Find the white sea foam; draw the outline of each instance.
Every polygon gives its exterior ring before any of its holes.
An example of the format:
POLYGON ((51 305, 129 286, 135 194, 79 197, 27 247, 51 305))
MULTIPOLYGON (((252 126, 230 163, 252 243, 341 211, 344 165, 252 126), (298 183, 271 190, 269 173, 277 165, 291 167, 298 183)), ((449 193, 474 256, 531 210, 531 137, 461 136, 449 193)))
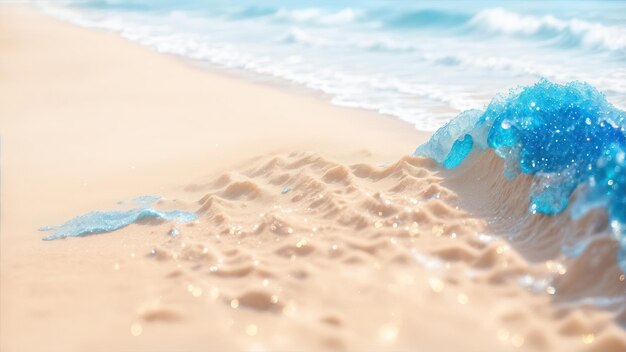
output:
POLYGON ((242 70, 294 83, 327 94, 333 104, 369 109, 401 118, 424 130, 434 130, 464 109, 483 107, 494 94, 520 84, 528 84, 542 77, 555 81, 585 80, 602 90, 618 106, 626 106, 626 57, 614 56, 626 47, 623 28, 615 24, 605 25, 575 18, 563 19, 551 14, 523 15, 508 9, 486 7, 470 15, 449 9, 376 9, 349 2, 342 8, 284 6, 261 8, 252 5, 235 8, 192 2, 195 7, 185 8, 186 2, 160 7, 148 1, 144 4, 147 10, 128 9, 118 4, 90 6, 89 0, 80 7, 40 3, 45 12, 77 25, 113 31, 128 39, 162 52, 177 55, 230 69, 242 70))
POLYGON ((325 11, 318 8, 309 8, 290 10, 281 8, 273 15, 274 19, 283 20, 288 20, 293 22, 312 23, 322 25, 336 25, 349 23, 355 21, 358 17, 358 12, 350 8, 347 8, 334 12, 325 11))
POLYGON ((472 27, 483 29, 489 32, 511 35, 537 36, 548 39, 554 38, 559 39, 565 44, 610 50, 626 50, 626 27, 610 26, 574 19, 570 20, 561 20, 551 15, 539 16, 522 15, 500 8, 491 8, 479 12, 468 22, 472 27))
POLYGON ((296 27, 292 27, 289 31, 282 39, 284 42, 291 43, 295 43, 313 46, 329 46, 334 44, 331 41, 309 35, 308 33, 301 29, 296 27))

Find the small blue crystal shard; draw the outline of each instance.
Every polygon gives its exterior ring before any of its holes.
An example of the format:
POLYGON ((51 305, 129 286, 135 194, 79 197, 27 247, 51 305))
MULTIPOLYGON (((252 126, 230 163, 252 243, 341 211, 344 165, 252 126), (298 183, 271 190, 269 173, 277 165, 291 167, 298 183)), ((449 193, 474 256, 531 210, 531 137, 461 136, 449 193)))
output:
POLYGON ((511 91, 508 96, 496 96, 484 111, 471 110, 461 114, 436 132, 428 142, 417 148, 414 155, 432 158, 447 168, 453 168, 461 164, 473 149, 491 148, 505 160, 505 175, 510 179, 522 173, 533 175, 533 184, 530 196, 530 212, 550 215, 560 213, 568 207, 571 194, 578 188, 581 192, 571 211, 573 218, 583 217, 590 209, 606 209, 613 234, 620 244, 618 259, 622 270, 626 271, 626 113, 613 107, 600 92, 587 83, 573 82, 563 85, 542 80, 533 86, 511 91))
POLYGON ((462 113, 435 132, 428 142, 418 147, 414 154, 418 156, 428 157, 442 164, 448 159, 453 160, 459 160, 459 164, 469 153, 458 153, 459 147, 453 148, 454 144, 464 139, 466 135, 474 130, 474 126, 482 116, 483 112, 479 110, 470 110, 462 113))
POLYGON ((38 229, 41 231, 54 231, 54 233, 43 238, 43 240, 54 240, 69 237, 76 237, 102 233, 111 232, 124 227, 144 218, 154 218, 168 221, 189 222, 196 220, 197 216, 195 213, 177 210, 169 211, 160 211, 147 207, 137 208, 126 211, 95 211, 76 217, 61 225, 57 226, 48 226, 38 229))
POLYGON ((444 167, 449 168, 454 168, 458 166, 467 156, 471 151, 473 147, 473 140, 472 135, 466 134, 463 138, 455 141, 452 146, 451 149, 443 163, 444 167))

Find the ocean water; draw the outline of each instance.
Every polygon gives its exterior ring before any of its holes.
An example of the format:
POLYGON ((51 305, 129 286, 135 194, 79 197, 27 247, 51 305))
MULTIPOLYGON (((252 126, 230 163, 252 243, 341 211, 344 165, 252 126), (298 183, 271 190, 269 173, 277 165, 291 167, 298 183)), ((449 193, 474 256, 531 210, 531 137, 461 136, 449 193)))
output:
MULTIPOLYGON (((570 207, 573 220, 580 218, 592 210, 606 211, 611 236, 619 243, 617 262, 626 273, 626 112, 616 108, 596 89, 588 83, 572 82, 563 85, 541 80, 537 84, 512 91, 507 95, 496 96, 485 110, 469 110, 459 115, 434 133, 430 140, 416 149, 415 155, 432 158, 447 168, 455 168, 462 164, 472 151, 481 152, 488 148, 494 149, 497 155, 505 160, 504 175, 511 180, 522 173, 533 175, 533 183, 529 196, 530 200, 529 213, 552 215, 560 213, 570 207), (570 204, 574 190, 580 191, 574 203, 570 204)), ((572 241, 564 241, 563 253, 570 256, 579 256, 593 240, 606 234, 602 233, 589 233, 572 241)), ((568 233, 557 233, 558 236, 568 236, 568 233)))
POLYGON ((467 2, 461 1, 306 1, 126 0, 72 0, 63 2, 37 1, 37 5, 48 13, 82 26, 111 30, 128 39, 157 50, 194 60, 199 64, 247 73, 256 79, 299 85, 327 94, 333 104, 369 109, 392 115, 412 123, 420 130, 435 130, 462 111, 486 106, 494 95, 514 87, 531 84, 543 77, 558 84, 576 80, 588 82, 606 95, 608 100, 620 108, 626 107, 626 2, 610 1, 498 1, 467 2))

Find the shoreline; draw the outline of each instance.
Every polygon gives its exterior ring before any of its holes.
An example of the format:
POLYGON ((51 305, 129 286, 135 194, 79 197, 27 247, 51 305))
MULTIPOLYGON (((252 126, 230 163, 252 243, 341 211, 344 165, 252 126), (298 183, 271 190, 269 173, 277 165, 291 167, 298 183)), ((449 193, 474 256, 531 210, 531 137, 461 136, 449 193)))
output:
POLYGON ((393 119, 405 124, 428 137, 435 131, 417 129, 412 123, 394 115, 361 107, 336 104, 332 102, 333 96, 330 94, 289 80, 284 78, 239 68, 235 68, 227 67, 200 59, 196 59, 184 56, 179 54, 167 52, 162 52, 153 47, 141 43, 134 40, 125 38, 115 31, 110 29, 90 27, 83 25, 71 23, 71 20, 60 19, 53 14, 47 14, 45 9, 30 9, 46 17, 68 25, 90 31, 95 31, 103 33, 112 34, 125 41, 159 55, 168 57, 193 69, 212 75, 222 76, 228 79, 240 80, 245 82, 276 90, 310 98, 320 100, 337 108, 360 111, 366 114, 393 119))
MULTIPOLYGON (((498 237, 527 214, 529 179, 504 180, 502 160, 491 153, 480 154, 468 167, 445 172, 431 160, 408 155, 430 135, 397 118, 365 110, 334 106, 317 95, 239 77, 222 70, 203 69, 176 55, 162 54, 111 32, 75 26, 23 6, 0 6, 0 129, 1 145, 0 312, 0 350, 12 351, 295 350, 358 350, 405 351, 421 350, 512 351, 622 351, 626 346, 626 335, 615 312, 585 306, 565 308, 557 299, 581 292, 576 282, 594 282, 594 271, 562 265, 561 258, 549 253, 530 261, 514 243, 498 237), (43 242, 39 227, 58 224, 94 210, 125 210, 134 206, 117 202, 143 195, 164 196, 152 205, 156 210, 181 210, 195 213, 199 220, 186 223, 143 219, 110 233, 43 242), (551 296, 563 288, 564 296, 551 296)), ((536 230, 559 227, 575 230, 576 224, 561 217, 528 219, 536 230)), ((537 231, 534 245, 556 248, 549 231, 537 231)), ((613 272, 605 292, 620 293, 613 272)))
MULTIPOLYGON (((321 110, 342 116, 338 122, 353 128, 359 128, 355 125, 369 125, 372 121, 376 121, 376 128, 382 127, 387 135, 393 135, 395 139, 409 140, 414 142, 402 142, 408 147, 396 149, 393 153, 383 153, 379 157, 385 158, 398 155, 398 151, 403 150, 402 155, 410 154, 416 145, 426 140, 431 132, 423 132, 415 129, 411 124, 390 115, 381 114, 364 109, 336 106, 327 101, 328 96, 305 87, 294 87, 297 89, 286 89, 278 84, 258 82, 254 80, 246 80, 226 70, 200 68, 191 60, 171 54, 163 54, 137 43, 121 38, 115 33, 107 31, 76 26, 21 6, 4 5, 2 11, 22 12, 22 16, 27 14, 34 20, 43 20, 54 27, 80 34, 84 37, 94 33, 94 37, 105 38, 107 42, 112 43, 126 51, 132 51, 135 56, 139 51, 144 58, 155 58, 148 61, 159 61, 159 65, 164 64, 170 67, 177 67, 176 71, 185 71, 186 76, 197 74, 207 81, 211 78, 216 78, 217 82, 230 86, 241 85, 254 94, 270 95, 281 98, 296 98, 299 103, 304 102, 307 106, 312 105, 320 106, 325 105, 321 110)), ((326 143, 313 144, 320 138, 310 138, 310 141, 298 141, 301 150, 324 151, 324 149, 337 150, 330 147, 325 147, 326 143)), ((361 141, 361 145, 355 145, 352 150, 368 149, 366 138, 354 138, 361 141)), ((264 150, 276 152, 287 149, 278 142, 272 147, 264 150)), ((204 151, 190 151, 196 154, 189 159, 199 159, 204 151)), ((272 113, 271 109, 275 109, 277 114, 284 115, 282 109, 263 106, 272 113)), ((323 118, 325 127, 333 124, 327 120, 336 118, 334 116, 330 118, 323 118)), ((340 138, 334 138, 329 142, 339 144, 348 144, 348 142, 338 142, 340 138)), ((162 163, 161 159, 148 158, 152 164, 162 163)), ((168 161, 180 160, 180 156, 169 156, 168 161)), ((267 115, 268 111, 261 111, 261 114, 267 115)), ((249 153, 249 157, 254 157, 255 153, 249 153)), ((325 143, 330 137, 324 136, 325 143)), ((277 122, 286 117, 280 116, 277 122)), ((291 140, 283 144, 292 144, 291 140)), ((10 85, 7 79, 5 86, 10 85)), ((101 174, 102 170, 98 170, 97 174, 101 174)), ((313 121, 311 125, 317 124, 313 121)), ((281 130, 277 129, 279 135, 281 130)), ((223 145, 218 147, 224 149, 223 145)))
MULTIPOLYGON (((370 112, 334 106, 321 99, 196 68, 178 58, 160 54, 107 32, 81 28, 44 15, 25 6, 0 6, 0 97, 0 133, 2 137, 2 227, 0 252, 2 287, 2 350, 31 349, 44 341, 61 343, 58 350, 81 350, 80 345, 68 345, 57 329, 70 329, 76 322, 87 321, 100 309, 85 302, 76 305, 77 297, 90 297, 90 301, 106 307, 110 299, 120 300, 125 296, 109 287, 125 282, 108 276, 97 283, 88 273, 110 271, 117 251, 116 236, 94 236, 73 241, 42 242, 45 233, 35 230, 41 226, 59 224, 74 216, 98 209, 109 209, 120 200, 144 194, 180 195, 185 191, 179 186, 245 162, 255 156, 296 151, 322 152, 340 160, 354 159, 355 152, 364 160, 390 161, 411 152, 428 134, 416 131, 410 124, 370 112), (31 331, 41 331, 42 339, 35 341, 29 337, 31 331), (97 260, 82 248, 91 248, 102 256, 97 260), (75 293, 64 297, 64 289, 75 293), (68 248, 73 255, 66 258, 68 248), (55 312, 51 304, 61 308, 55 312)), ((126 317, 112 317, 107 326, 123 325, 123 332, 127 331, 126 317)), ((99 331, 83 331, 78 334, 89 340, 99 340, 99 331)), ((143 290, 140 284, 131 284, 129 297, 138 297, 143 290)), ((141 274, 150 277, 162 275, 162 267, 141 274)), ((138 300, 129 298, 125 306, 138 300)))

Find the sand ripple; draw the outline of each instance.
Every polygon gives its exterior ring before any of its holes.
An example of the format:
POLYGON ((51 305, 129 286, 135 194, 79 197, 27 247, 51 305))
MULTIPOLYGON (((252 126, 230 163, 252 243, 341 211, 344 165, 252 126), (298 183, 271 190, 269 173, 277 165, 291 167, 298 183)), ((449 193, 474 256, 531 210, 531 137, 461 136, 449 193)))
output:
MULTIPOLYGON (((470 168, 445 173, 429 160, 407 156, 387 165, 356 164, 346 165, 313 153, 295 153, 254 159, 242 168, 185 187, 187 196, 198 201, 185 205, 200 216, 197 222, 181 226, 181 236, 164 239, 148 257, 173 268, 166 279, 188 284, 190 294, 209 297, 207 304, 221 306, 221 319, 232 319, 235 324, 253 319, 257 324, 246 333, 274 349, 298 348, 349 350, 410 350, 446 347, 451 327, 458 326, 460 336, 468 337, 466 350, 514 350, 521 347, 533 351, 574 350, 626 351, 626 336, 615 322, 624 321, 624 301, 611 304, 617 312, 578 302, 585 297, 621 298, 626 291, 612 256, 590 259, 584 256, 566 261, 558 249, 561 231, 582 231, 580 224, 572 225, 562 217, 525 217, 527 200, 520 199, 521 188, 530 186, 528 180, 520 179, 512 183, 501 179, 497 157, 484 156, 470 168)), ((174 322, 184 319, 185 312, 164 300, 163 311, 142 313, 143 320, 174 322)), ((596 221, 582 219, 584 226, 598 226, 596 221)), ((615 246, 599 241, 594 246, 615 246)))

